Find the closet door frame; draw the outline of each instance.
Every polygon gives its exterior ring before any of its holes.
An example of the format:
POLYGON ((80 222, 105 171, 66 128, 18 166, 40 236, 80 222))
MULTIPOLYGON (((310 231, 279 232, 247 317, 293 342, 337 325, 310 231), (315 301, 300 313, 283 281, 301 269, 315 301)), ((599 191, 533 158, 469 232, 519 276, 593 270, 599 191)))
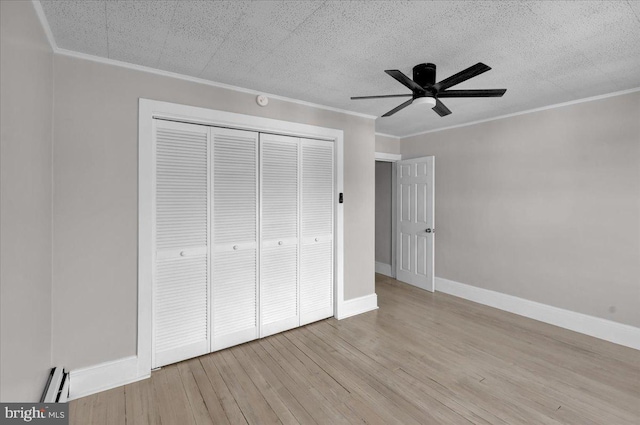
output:
POLYGON ((339 203, 337 198, 344 190, 343 131, 329 128, 229 112, 139 98, 138 163, 138 305, 137 346, 136 355, 128 358, 126 370, 122 371, 122 380, 131 382, 151 376, 152 363, 152 290, 154 259, 153 254, 153 206, 155 182, 155 159, 153 155, 153 118, 157 119, 276 134, 295 137, 332 141, 334 145, 335 164, 334 183, 334 315, 338 320, 349 316, 344 299, 344 277, 343 204, 339 203))

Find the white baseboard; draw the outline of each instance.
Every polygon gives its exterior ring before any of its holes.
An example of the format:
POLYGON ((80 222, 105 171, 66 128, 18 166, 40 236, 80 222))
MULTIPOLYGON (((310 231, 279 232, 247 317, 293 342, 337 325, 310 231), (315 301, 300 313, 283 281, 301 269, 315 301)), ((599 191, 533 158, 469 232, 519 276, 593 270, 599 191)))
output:
POLYGON ((628 347, 640 350, 640 328, 568 310, 485 289, 457 282, 442 278, 436 277, 435 282, 436 290, 445 293, 543 322, 628 347))
POLYGON ((392 272, 391 265, 375 261, 375 272, 389 277, 393 277, 392 272))
POLYGON ((76 399, 144 379, 151 375, 138 376, 138 360, 137 356, 131 356, 125 358, 88 367, 70 371, 70 377, 69 400, 76 399))
MULTIPOLYGON (((150 375, 138 375, 138 356, 130 356, 121 359, 71 371, 70 377, 69 400, 76 399, 148 378, 150 375)), ((341 305, 336 318, 342 319, 377 309, 377 296, 375 293, 370 295, 344 301, 341 305)))
POLYGON ((378 309, 377 300, 377 294, 374 293, 369 295, 347 300, 343 302, 339 311, 336 317, 339 320, 373 310, 378 309))

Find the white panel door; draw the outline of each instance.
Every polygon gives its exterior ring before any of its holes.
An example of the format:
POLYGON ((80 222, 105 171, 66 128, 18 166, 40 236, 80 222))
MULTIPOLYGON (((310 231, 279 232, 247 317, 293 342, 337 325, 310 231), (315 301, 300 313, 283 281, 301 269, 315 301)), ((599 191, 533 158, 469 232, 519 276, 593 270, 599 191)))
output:
POLYGON ((299 177, 298 172, 299 138, 264 134, 260 134, 260 152, 261 220, 260 287, 261 338, 266 336, 299 326, 298 273, 298 231, 299 177))
POLYGON ((396 279, 432 292, 434 292, 434 157, 430 156, 397 162, 397 215, 399 222, 397 234, 397 244, 396 279))
POLYGON ((212 351, 249 341, 258 337, 258 254, 257 250, 258 220, 257 212, 258 204, 258 133, 246 131, 216 128, 210 128, 213 148, 213 171, 212 184, 213 188, 212 217, 213 225, 212 234, 213 244, 212 267, 212 324, 213 334, 212 351))
POLYGON ((326 141, 301 139, 301 216, 300 301, 300 325, 333 316, 333 267, 334 191, 334 143, 326 141))
POLYGON ((155 183, 153 229, 155 245, 155 265, 153 275, 152 365, 157 367, 207 353, 210 345, 209 304, 209 168, 209 129, 205 126, 154 120, 155 183))

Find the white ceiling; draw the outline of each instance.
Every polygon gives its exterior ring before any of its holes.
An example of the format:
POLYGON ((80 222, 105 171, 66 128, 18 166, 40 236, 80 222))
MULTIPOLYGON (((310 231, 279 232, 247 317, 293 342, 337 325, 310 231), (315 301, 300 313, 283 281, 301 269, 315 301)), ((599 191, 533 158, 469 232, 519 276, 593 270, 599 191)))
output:
POLYGON ((508 88, 504 97, 483 99, 443 99, 453 114, 442 118, 434 112, 410 107, 391 117, 376 119, 377 132, 400 136, 476 121, 583 98, 640 87, 640 1, 478 1, 472 2, 450 1, 102 1, 42 1, 41 5, 58 47, 65 49, 188 75, 218 82, 361 113, 379 116, 401 103, 404 98, 350 101, 349 96, 404 93, 409 91, 382 71, 397 68, 410 76, 414 64, 430 61, 438 66, 437 81, 480 61, 494 68, 454 88, 508 88))

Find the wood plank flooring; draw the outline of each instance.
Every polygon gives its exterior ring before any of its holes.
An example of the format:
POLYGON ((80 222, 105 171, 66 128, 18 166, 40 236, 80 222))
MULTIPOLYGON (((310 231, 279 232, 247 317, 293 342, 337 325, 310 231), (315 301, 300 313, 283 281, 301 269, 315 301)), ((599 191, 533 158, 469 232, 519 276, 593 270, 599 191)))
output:
POLYGON ((593 425, 640 424, 640 352, 440 293, 432 294, 376 274, 379 310, 340 321, 331 319, 163 368, 145 380, 70 402, 71 424, 177 425, 236 424, 567 424, 593 425))

